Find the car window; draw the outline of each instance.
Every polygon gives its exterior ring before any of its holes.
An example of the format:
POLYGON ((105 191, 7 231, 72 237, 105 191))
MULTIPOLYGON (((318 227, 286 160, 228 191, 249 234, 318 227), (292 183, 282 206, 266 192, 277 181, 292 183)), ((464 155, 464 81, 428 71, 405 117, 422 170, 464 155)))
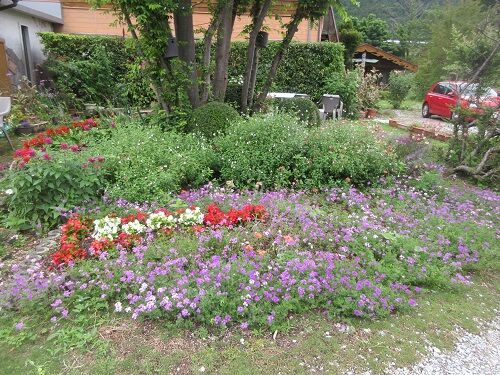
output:
POLYGON ((445 95, 447 91, 447 87, 443 84, 437 84, 433 91, 435 93, 445 95))

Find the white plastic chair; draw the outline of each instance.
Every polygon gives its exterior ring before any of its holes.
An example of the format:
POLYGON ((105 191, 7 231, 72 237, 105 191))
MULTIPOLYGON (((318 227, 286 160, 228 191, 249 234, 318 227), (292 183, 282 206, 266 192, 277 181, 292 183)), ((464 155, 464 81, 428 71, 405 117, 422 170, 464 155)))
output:
POLYGON ((2 131, 6 138, 11 148, 14 150, 14 147, 8 135, 8 133, 4 126, 4 116, 6 116, 10 113, 11 107, 11 98, 9 97, 0 97, 0 131, 2 131))
POLYGON ((323 107, 319 109, 320 113, 321 119, 324 120, 330 117, 334 119, 341 119, 342 115, 343 107, 343 103, 341 100, 339 95, 334 95, 326 94, 322 96, 319 104, 323 107))

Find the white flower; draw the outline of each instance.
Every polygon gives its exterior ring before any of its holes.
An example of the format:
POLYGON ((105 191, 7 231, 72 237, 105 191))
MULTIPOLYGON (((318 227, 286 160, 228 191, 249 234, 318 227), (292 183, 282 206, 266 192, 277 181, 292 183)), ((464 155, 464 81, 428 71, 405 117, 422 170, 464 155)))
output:
POLYGON ((146 227, 137 220, 135 220, 123 225, 122 226, 122 230, 127 234, 137 234, 142 233, 145 231, 146 227))
POLYGON ((121 302, 116 302, 114 306, 115 306, 115 312, 121 312, 122 310, 122 306, 121 302))
POLYGON ((14 190, 12 189, 7 189, 6 191, 5 189, 5 194, 10 195, 14 194, 14 190))
POLYGON ((94 231, 92 237, 98 240, 107 239, 111 240, 115 238, 118 234, 120 228, 121 222, 120 218, 115 218, 107 216, 106 217, 94 221, 94 231))
POLYGON ((204 215, 201 211, 200 207, 196 207, 193 209, 189 208, 185 210, 185 212, 180 215, 178 221, 181 224, 188 226, 199 224, 203 224, 204 215))
POLYGON ((154 230, 160 229, 162 227, 172 228, 177 224, 177 220, 171 215, 167 216, 165 213, 160 211, 161 212, 150 214, 147 220, 146 221, 146 225, 150 228, 154 230))

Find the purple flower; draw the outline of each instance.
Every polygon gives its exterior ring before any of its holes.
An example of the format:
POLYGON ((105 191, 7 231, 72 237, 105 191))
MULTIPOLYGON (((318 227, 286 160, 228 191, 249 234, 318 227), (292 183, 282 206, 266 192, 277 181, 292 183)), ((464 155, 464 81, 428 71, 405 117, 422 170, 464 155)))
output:
POLYGON ((15 325, 15 329, 18 330, 18 331, 23 329, 25 325, 24 326, 24 322, 21 321, 19 322, 15 325))
POLYGON ((357 310, 357 309, 353 311, 353 314, 358 317, 361 317, 363 314, 363 312, 359 310, 357 310))

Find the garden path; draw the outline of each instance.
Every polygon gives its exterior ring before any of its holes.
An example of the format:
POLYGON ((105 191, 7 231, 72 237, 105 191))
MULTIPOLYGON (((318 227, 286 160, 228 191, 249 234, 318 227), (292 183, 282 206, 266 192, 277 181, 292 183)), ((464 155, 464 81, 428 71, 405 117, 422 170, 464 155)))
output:
POLYGON ((500 374, 500 316, 499 311, 495 320, 484 325, 480 334, 474 334, 467 332, 460 328, 457 328, 457 333, 460 337, 453 351, 445 353, 434 347, 429 347, 429 356, 422 361, 409 368, 391 369, 386 370, 386 374, 401 375, 432 375, 436 374, 447 375, 471 375, 500 374))

